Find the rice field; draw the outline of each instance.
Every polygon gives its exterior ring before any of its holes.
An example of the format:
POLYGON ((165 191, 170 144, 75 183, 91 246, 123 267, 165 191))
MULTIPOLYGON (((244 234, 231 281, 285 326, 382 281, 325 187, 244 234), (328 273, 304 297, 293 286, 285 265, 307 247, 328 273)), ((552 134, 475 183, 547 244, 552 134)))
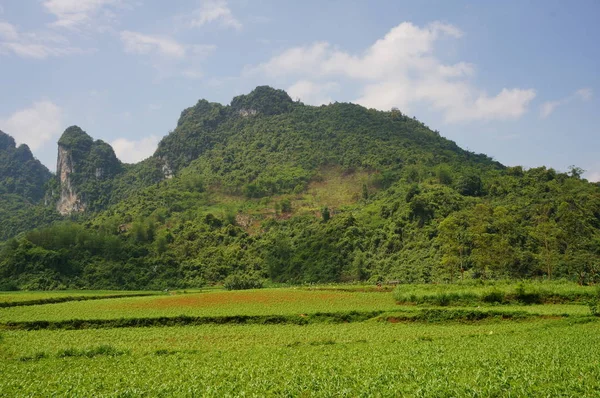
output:
MULTIPOLYGON (((387 291, 351 291, 342 287, 317 289, 288 288, 247 291, 214 291, 142 297, 116 298, 26 306, 0 309, 0 396, 117 396, 121 397, 222 396, 354 396, 474 397, 553 396, 594 397, 600 395, 600 318, 591 315, 589 305, 580 302, 528 305, 474 303, 460 306, 433 306, 426 304, 398 304, 394 293, 387 291), (65 321, 79 317, 99 319, 171 317, 186 314, 202 317, 280 316, 279 321, 323 314, 365 313, 374 312, 367 318, 315 318, 314 322, 303 324, 279 322, 261 324, 215 323, 190 326, 114 327, 69 330, 64 328, 33 330, 10 329, 6 326, 9 322, 58 320, 65 321), (488 312, 499 314, 493 317, 481 316, 488 312)), ((428 294, 433 292, 414 287, 414 292, 428 294)))
POLYGON ((0 322, 45 320, 54 321, 72 319, 101 319, 173 316, 226 316, 249 315, 279 315, 302 314, 321 312, 394 310, 398 307, 390 293, 330 291, 284 288, 280 289, 266 289, 243 291, 209 291, 200 293, 164 294, 159 296, 141 297, 127 297, 114 299, 87 301, 76 301, 50 305, 7 308, 0 311, 0 322))
POLYGON ((158 294, 160 292, 136 291, 122 291, 100 290, 63 290, 61 291, 36 291, 32 292, 28 291, 4 292, 0 291, 0 303, 12 303, 35 302, 54 299, 83 298, 99 297, 130 296, 158 294))

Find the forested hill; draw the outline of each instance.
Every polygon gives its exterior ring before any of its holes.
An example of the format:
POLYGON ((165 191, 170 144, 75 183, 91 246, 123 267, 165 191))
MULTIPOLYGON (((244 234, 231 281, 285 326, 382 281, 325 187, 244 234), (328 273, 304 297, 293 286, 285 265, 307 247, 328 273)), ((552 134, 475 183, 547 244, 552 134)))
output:
POLYGON ((58 218, 54 212, 45 208, 41 203, 49 190, 52 178, 51 172, 33 156, 28 146, 23 144, 17 147, 14 139, 0 130, 0 241, 32 227, 49 223, 58 218))
POLYGON ((49 170, 36 159, 35 159, 28 146, 24 144, 17 147, 14 139, 6 133, 0 131, 0 194, 16 194, 31 202, 37 202, 45 195, 45 185, 52 176, 49 170))
MULTIPOLYGON (((253 287, 265 280, 293 283, 312 282, 398 280, 404 282, 440 282, 468 278, 565 278, 585 283, 596 281, 600 274, 600 187, 583 180, 577 167, 567 174, 542 167, 525 171, 520 167, 507 168, 485 156, 465 151, 426 126, 396 110, 382 112, 343 102, 314 108, 292 100, 284 91, 264 86, 236 98, 227 106, 203 100, 183 111, 174 131, 165 137, 152 157, 135 165, 120 164, 107 144, 94 140, 75 126, 59 142, 59 156, 79 174, 68 173, 68 184, 77 201, 69 220, 28 232, 6 242, 0 255, 0 283, 13 288, 58 288, 62 287, 131 288, 193 287, 226 281, 253 287), (87 168, 77 168, 82 158, 87 168)), ((54 181, 64 194, 65 181, 59 174, 54 181)))

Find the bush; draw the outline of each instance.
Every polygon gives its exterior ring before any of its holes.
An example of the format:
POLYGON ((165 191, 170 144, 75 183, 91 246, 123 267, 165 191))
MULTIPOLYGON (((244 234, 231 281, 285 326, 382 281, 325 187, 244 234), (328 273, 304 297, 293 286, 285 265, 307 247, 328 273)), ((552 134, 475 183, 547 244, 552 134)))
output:
POLYGON ((255 274, 236 273, 228 276, 224 281, 224 287, 228 290, 236 290, 257 289, 262 288, 264 284, 264 280, 255 274))
POLYGON ((600 317, 600 286, 597 286, 595 296, 588 304, 592 315, 600 317))
POLYGON ((543 300, 542 294, 538 291, 527 291, 523 284, 519 284, 516 289, 515 296, 516 300, 524 304, 542 304, 543 300))
POLYGON ((486 293, 482 296, 482 301, 488 303, 501 303, 503 302, 505 297, 503 292, 496 289, 486 293))
POLYGON ((18 291, 19 289, 17 285, 14 282, 10 281, 0 281, 0 291, 18 291))

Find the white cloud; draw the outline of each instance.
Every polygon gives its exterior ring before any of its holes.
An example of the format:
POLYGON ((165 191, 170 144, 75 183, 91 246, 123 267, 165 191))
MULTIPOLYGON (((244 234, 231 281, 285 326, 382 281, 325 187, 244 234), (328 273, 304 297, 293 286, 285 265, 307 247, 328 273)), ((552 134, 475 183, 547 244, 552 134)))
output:
POLYGON ((180 43, 172 38, 129 31, 124 31, 119 34, 124 47, 125 52, 150 56, 152 65, 157 72, 160 78, 165 78, 175 76, 181 76, 190 79, 199 79, 203 77, 202 67, 200 67, 203 60, 217 48, 213 45, 191 45, 180 43))
POLYGON ((582 100, 586 101, 591 99, 592 97, 592 89, 590 88, 584 88, 577 90, 574 94, 574 95, 582 100))
POLYGON ((44 0, 42 4, 48 12, 54 15, 56 19, 50 26, 74 30, 78 30, 82 28, 93 28, 102 30, 105 23, 112 23, 116 17, 115 9, 127 7, 128 0, 44 0))
POLYGON ((447 107, 449 111, 446 116, 446 120, 450 122, 459 122, 477 120, 519 119, 527 110, 528 104, 536 95, 535 91, 531 89, 504 89, 493 98, 480 93, 473 103, 470 98, 463 103, 454 106, 450 105, 447 107))
POLYGON ((182 59, 187 56, 201 57, 206 57, 216 49, 216 45, 188 45, 180 43, 171 38, 160 36, 143 34, 138 32, 126 31, 121 31, 120 36, 124 46, 124 50, 129 53, 146 55, 153 54, 168 58, 182 59))
POLYGON ((186 47, 183 45, 172 39, 164 37, 148 35, 137 32, 128 31, 124 31, 119 34, 124 45, 124 50, 129 53, 140 54, 146 54, 155 53, 162 56, 177 58, 183 58, 186 54, 186 47))
MULTIPOLYGON (((466 62, 445 65, 435 55, 437 41, 461 38, 463 34, 456 26, 437 22, 421 27, 405 22, 395 27, 361 53, 353 54, 341 50, 326 42, 318 42, 311 45, 291 48, 257 66, 246 66, 244 75, 260 74, 271 77, 285 77, 299 79, 293 86, 306 87, 306 81, 341 79, 349 79, 359 84, 361 93, 355 101, 365 106, 383 109, 398 107, 405 112, 411 105, 424 102, 441 112, 446 122, 453 123, 481 120, 501 120, 518 118, 526 112, 529 104, 536 94, 533 89, 503 88, 497 95, 491 95, 471 84, 469 78, 475 73, 475 66, 466 62)), ((315 92, 314 88, 305 93, 309 98, 315 92)))
POLYGON ((296 99, 300 99, 307 104, 312 105, 319 105, 331 103, 333 100, 329 94, 333 91, 339 91, 339 84, 334 82, 316 83, 306 80, 301 80, 296 83, 287 89, 287 91, 291 98, 296 99))
POLYGON ((547 101, 542 104, 540 108, 540 118, 544 118, 548 117, 551 113, 553 113, 556 108, 561 105, 562 101, 547 101))
POLYGON ((39 59, 77 54, 81 54, 91 52, 75 47, 69 46, 67 40, 61 36, 46 33, 39 33, 29 32, 21 33, 14 25, 4 22, 0 22, 0 55, 6 55, 13 54, 20 57, 39 59))
POLYGON ((13 136, 18 143, 25 143, 34 151, 40 148, 46 143, 59 135, 62 127, 62 109, 51 101, 40 101, 34 103, 31 107, 20 110, 5 118, 0 118, 0 129, 13 136))
POLYGON ((587 101, 591 99, 593 95, 593 92, 591 88, 581 88, 570 95, 566 97, 559 100, 553 101, 548 101, 543 103, 540 107, 540 118, 544 119, 551 115, 556 109, 560 106, 566 105, 574 101, 578 100, 583 101, 587 101))
POLYGON ((269 76, 296 75, 303 74, 310 70, 319 75, 323 74, 319 69, 325 58, 330 50, 330 45, 325 42, 319 42, 310 46, 293 48, 285 51, 281 54, 272 58, 271 60, 256 67, 246 67, 244 73, 247 75, 262 73, 269 76))
POLYGON ((4 22, 0 22, 0 37, 4 40, 18 40, 19 35, 18 34, 16 28, 12 25, 8 23, 4 22))
POLYGON ((226 0, 204 0, 199 8, 192 13, 192 18, 189 24, 193 27, 199 27, 212 22, 218 22, 221 26, 231 28, 238 30, 242 29, 242 24, 234 17, 232 12, 228 5, 226 0))
POLYGON ((112 142, 111 144, 118 158, 122 161, 128 163, 135 163, 145 159, 151 156, 157 148, 160 137, 152 135, 136 141, 124 138, 120 138, 112 142))

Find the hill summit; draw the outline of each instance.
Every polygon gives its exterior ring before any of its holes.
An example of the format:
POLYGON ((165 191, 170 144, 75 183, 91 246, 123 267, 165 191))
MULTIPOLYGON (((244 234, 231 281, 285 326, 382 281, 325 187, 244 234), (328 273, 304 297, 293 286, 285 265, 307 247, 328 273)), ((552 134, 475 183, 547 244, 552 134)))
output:
POLYGON ((17 147, 14 139, 6 133, 0 131, 0 193, 10 193, 20 195, 28 201, 38 201, 44 196, 45 186, 46 182, 51 178, 51 172, 36 159, 27 145, 23 144, 17 147))
POLYGON ((78 126, 71 126, 65 130, 58 142, 57 175, 60 186, 60 197, 57 204, 57 209, 60 214, 65 215, 86 210, 89 200, 94 201, 99 199, 97 196, 99 181, 113 178, 122 171, 121 163, 117 158, 111 146, 100 140, 95 141, 78 126))

